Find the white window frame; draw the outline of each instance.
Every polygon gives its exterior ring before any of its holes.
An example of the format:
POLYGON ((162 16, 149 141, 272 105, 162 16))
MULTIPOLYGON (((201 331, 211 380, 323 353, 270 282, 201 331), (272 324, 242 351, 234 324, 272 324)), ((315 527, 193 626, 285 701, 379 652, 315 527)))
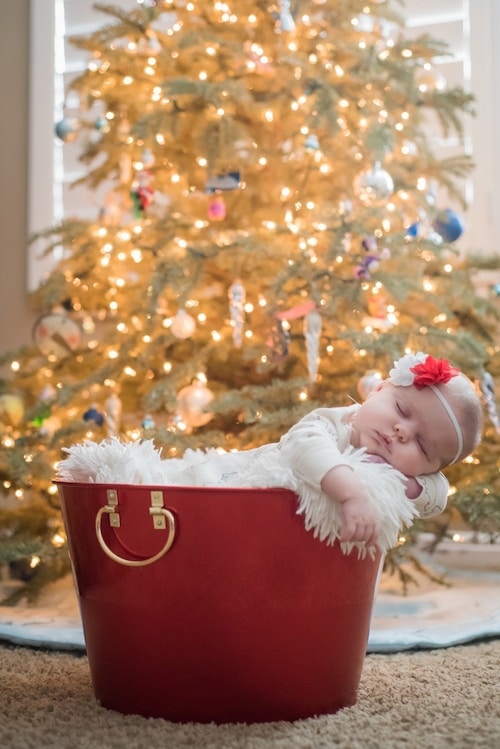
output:
MULTIPOLYGON (((497 145, 497 134, 500 130, 500 55, 496 39, 500 34, 500 3, 496 0, 474 0, 468 2, 470 57, 471 61, 470 86, 476 98, 477 115, 468 125, 473 158, 476 165, 472 178, 474 198, 465 215, 466 230, 460 246, 464 251, 489 255, 497 252, 497 241, 500 236, 500 150, 497 145)), ((62 144, 57 142, 54 136, 54 124, 62 115, 63 93, 54 82, 62 79, 62 71, 58 69, 58 45, 56 30, 64 0, 31 0, 31 62, 29 191, 28 206, 28 228, 31 234, 52 227, 63 215, 60 165, 62 144)), ((36 288, 53 263, 55 258, 40 259, 39 247, 34 245, 29 248, 27 285, 29 290, 36 288)), ((436 17, 439 17, 439 0, 435 0, 436 17)))

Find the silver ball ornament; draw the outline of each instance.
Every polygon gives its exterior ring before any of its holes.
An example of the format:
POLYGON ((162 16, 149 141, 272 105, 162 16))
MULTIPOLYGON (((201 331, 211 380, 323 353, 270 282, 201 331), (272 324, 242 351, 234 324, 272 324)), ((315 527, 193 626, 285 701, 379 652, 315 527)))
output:
POLYGON ((374 167, 360 174, 356 179, 354 185, 354 189, 357 196, 362 203, 367 206, 371 206, 377 203, 388 199, 394 193, 394 183, 390 174, 382 168, 378 161, 374 167))
POLYGON ((177 411, 182 420, 188 428, 193 428, 202 426, 208 423, 212 419, 213 414, 206 410, 208 405, 214 400, 214 394, 201 380, 194 380, 191 385, 187 386, 179 391, 177 398, 177 411))

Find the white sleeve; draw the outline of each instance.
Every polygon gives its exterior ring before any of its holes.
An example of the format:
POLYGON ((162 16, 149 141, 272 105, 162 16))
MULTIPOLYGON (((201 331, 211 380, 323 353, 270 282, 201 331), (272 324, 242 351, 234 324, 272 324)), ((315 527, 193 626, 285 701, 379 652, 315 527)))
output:
POLYGON ((290 468, 298 479, 314 487, 320 487, 322 480, 328 471, 337 465, 345 464, 349 465, 349 460, 344 457, 339 447, 337 431, 333 422, 328 416, 332 409, 320 408, 313 411, 297 423, 280 439, 279 446, 282 462, 290 468))
POLYGON ((413 502, 421 518, 426 518, 438 515, 443 512, 446 507, 449 488, 449 483, 442 472, 427 475, 417 476, 416 480, 422 488, 421 494, 413 502))

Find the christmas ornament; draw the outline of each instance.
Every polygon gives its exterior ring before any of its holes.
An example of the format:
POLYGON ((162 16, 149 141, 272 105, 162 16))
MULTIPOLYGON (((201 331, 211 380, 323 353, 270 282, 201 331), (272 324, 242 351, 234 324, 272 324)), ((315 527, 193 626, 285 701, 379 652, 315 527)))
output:
POLYGON ((283 360, 288 356, 291 337, 289 330, 289 326, 286 320, 282 320, 276 315, 271 332, 271 337, 269 344, 272 349, 272 353, 271 357, 273 362, 279 362, 283 360))
POLYGON ((236 279, 230 287, 228 291, 230 317, 233 330, 233 339, 234 345, 238 348, 242 346, 243 338, 243 330, 245 318, 245 308, 246 294, 245 289, 240 279, 236 279))
POLYGON ((410 225, 406 230, 406 236, 410 238, 416 238, 419 236, 421 229, 420 224, 421 223, 417 221, 410 225))
POLYGON ((307 152, 313 152, 318 151, 320 147, 318 137, 314 134, 309 134, 306 139, 304 143, 304 147, 307 152))
POLYGON ((93 422, 99 426, 104 426, 104 415, 100 412, 95 404, 93 404, 83 413, 83 420, 86 422, 93 422))
POLYGON ((362 399, 364 400, 368 397, 369 393, 381 384, 383 380, 381 373, 377 370, 368 370, 358 381, 357 386, 357 390, 362 399))
POLYGON ((387 302, 384 294, 378 293, 370 296, 367 303, 369 313, 373 316, 379 318, 387 318, 388 309, 387 302))
POLYGON ((446 241, 451 243, 457 240, 462 235, 464 227, 460 217, 451 209, 445 209, 444 211, 440 212, 432 224, 433 227, 438 234, 446 241))
POLYGON ((23 399, 18 394, 6 394, 8 393, 0 395, 0 418, 3 422, 15 427, 19 425, 22 421, 25 411, 23 399))
POLYGON ((386 247, 381 250, 378 249, 377 243, 375 238, 371 236, 364 238, 361 244, 362 248, 367 254, 355 268, 354 273, 355 278, 368 280, 372 278, 372 273, 378 269, 381 261, 390 258, 390 250, 386 247))
POLYGON ((277 33, 284 33, 293 32, 296 28, 294 20, 290 10, 290 0, 281 0, 280 4, 279 15, 279 20, 276 29, 277 33))
POLYGON ((146 414, 141 424, 141 427, 145 430, 149 430, 155 428, 155 422, 151 415, 150 414, 146 414))
POLYGON ((209 203, 208 210, 208 218, 212 221, 221 221, 225 219, 226 215, 226 206, 224 200, 222 196, 218 196, 211 199, 209 203))
POLYGON ((488 415, 498 435, 500 433, 500 417, 496 400, 494 382, 492 375, 488 372, 485 371, 481 381, 481 390, 486 403, 488 415))
POLYGON ((94 128, 101 133, 105 134, 110 131, 110 124, 106 117, 98 117, 94 123, 94 128))
POLYGON ((33 416, 32 421, 33 425, 37 427, 41 427, 51 416, 51 408, 50 404, 46 403, 40 403, 33 416))
POLYGON ((154 166, 155 162, 155 156, 150 148, 145 148, 142 153, 141 157, 141 161, 143 165, 144 169, 148 169, 154 166))
POLYGON ((138 173, 136 183, 130 193, 134 208, 134 214, 137 219, 143 216, 147 208, 154 202, 155 192, 150 186, 151 174, 146 171, 142 171, 138 173))
POLYGON ((311 299, 306 301, 286 310, 281 311, 276 314, 276 318, 281 321, 286 320, 299 319, 297 318, 303 317, 315 309, 315 304, 311 299))
POLYGON ((366 332, 375 330, 385 332, 392 328, 394 324, 392 320, 388 317, 366 316, 362 318, 361 323, 366 332))
POLYGON ((194 428, 202 426, 208 423, 213 417, 213 413, 206 410, 207 406, 214 400, 214 394, 200 379, 194 379, 192 384, 180 390, 177 397, 177 410, 179 415, 188 428, 194 428))
POLYGON ((317 310, 313 310, 304 317, 304 323, 303 327, 306 344, 307 359, 309 378, 311 382, 315 382, 318 372, 319 360, 319 346, 322 327, 322 320, 321 316, 317 310))
POLYGON ((63 142, 68 143, 74 140, 77 133, 78 125, 77 120, 65 117, 59 121, 55 125, 55 133, 58 138, 63 142))
POLYGON ((116 393, 111 393, 104 403, 104 417, 108 436, 110 437, 118 435, 120 430, 122 410, 122 402, 116 393))
POLYGON ((394 185, 393 180, 389 173, 382 168, 380 162, 376 162, 373 169, 368 170, 358 175, 354 183, 354 189, 355 193, 361 202, 366 206, 370 206, 387 199, 391 196, 394 190, 394 185))
POLYGON ((42 353, 47 356, 54 356, 59 359, 63 358, 74 353, 78 348, 81 342, 82 335, 79 325, 65 314, 53 312, 41 316, 35 323, 33 329, 33 338, 34 342, 42 353))
POLYGON ((196 327, 195 319, 184 310, 180 309, 176 314, 173 319, 170 329, 173 335, 177 338, 182 339, 186 339, 192 336, 196 327))
POLYGON ((214 175, 208 179, 205 184, 205 192, 208 194, 212 194, 221 191, 230 191, 238 188, 241 180, 241 176, 239 171, 232 171, 214 175))
POLYGON ((48 384, 42 388, 38 398, 39 402, 44 403, 50 403, 55 401, 57 393, 56 389, 52 385, 48 384))
POLYGON ((362 239, 361 244, 363 250, 369 254, 375 254, 378 249, 377 241, 375 237, 371 236, 367 236, 362 239))

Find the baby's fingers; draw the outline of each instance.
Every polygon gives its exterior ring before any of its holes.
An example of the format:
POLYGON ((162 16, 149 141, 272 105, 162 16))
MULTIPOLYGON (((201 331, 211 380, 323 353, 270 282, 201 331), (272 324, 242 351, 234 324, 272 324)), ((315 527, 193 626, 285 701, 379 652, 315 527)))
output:
POLYGON ((352 519, 347 519, 344 523, 341 529, 340 538, 341 542, 355 542, 364 543, 368 546, 376 545, 379 531, 378 523, 376 522, 357 521, 352 519))

